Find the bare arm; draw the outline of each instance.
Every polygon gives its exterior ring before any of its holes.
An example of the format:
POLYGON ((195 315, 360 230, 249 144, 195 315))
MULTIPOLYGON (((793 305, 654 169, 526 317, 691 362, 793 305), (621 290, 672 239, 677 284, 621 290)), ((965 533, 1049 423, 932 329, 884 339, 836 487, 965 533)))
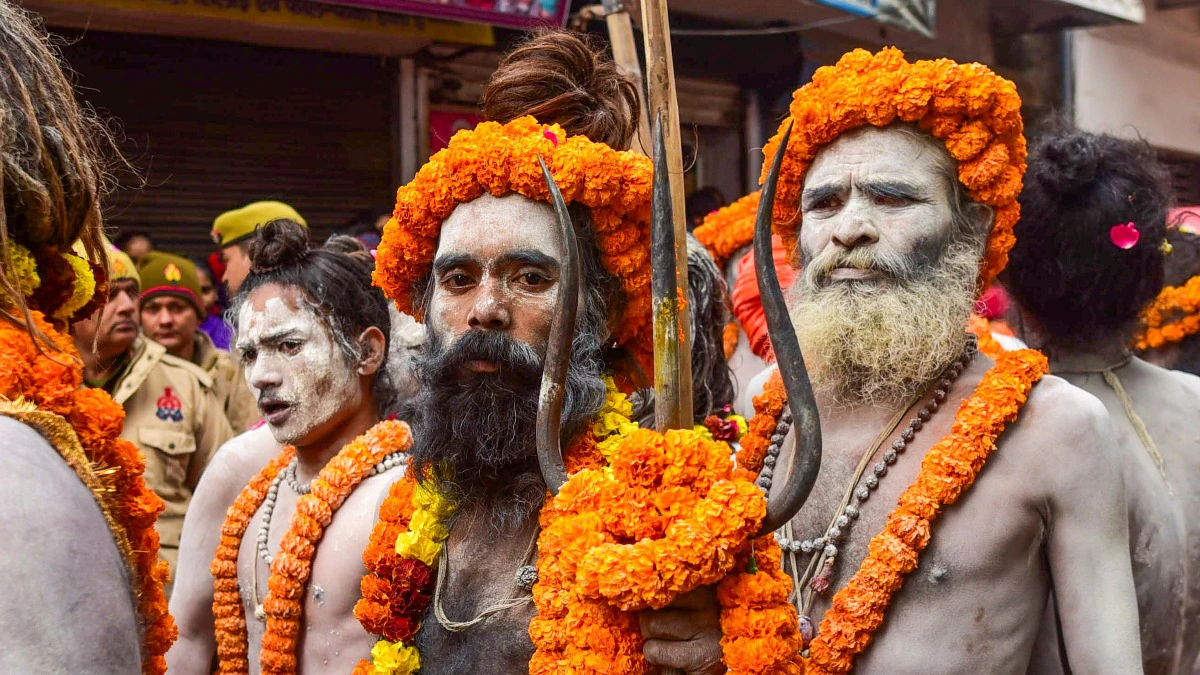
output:
POLYGON ((0 578, 6 581, 0 596, 0 673, 82 673, 135 675, 141 672, 140 638, 128 573, 102 513, 90 492, 58 454, 34 429, 6 417, 0 417, 0 556, 0 578))
POLYGON ((1046 435, 1041 448, 1055 459, 1047 463, 1048 549, 1050 566, 1068 660, 1074 673, 1142 673, 1137 605, 1129 555, 1128 528, 1125 493, 1114 436, 1106 410, 1100 402, 1078 389, 1061 391, 1064 396, 1041 409, 1053 411, 1055 432, 1046 435))
POLYGON ((167 655, 168 671, 174 675, 208 675, 211 671, 216 652, 212 607, 214 592, 213 581, 209 568, 220 540, 220 532, 227 511, 250 476, 250 462, 243 455, 251 452, 242 436, 222 448, 203 476, 194 494, 183 525, 175 583, 170 602, 170 610, 179 628, 179 638, 167 655))

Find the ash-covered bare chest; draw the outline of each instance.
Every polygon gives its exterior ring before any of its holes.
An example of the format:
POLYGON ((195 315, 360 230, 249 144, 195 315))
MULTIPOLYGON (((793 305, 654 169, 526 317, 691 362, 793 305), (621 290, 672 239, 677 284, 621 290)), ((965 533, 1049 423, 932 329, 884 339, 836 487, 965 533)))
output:
MULTIPOLYGON (((798 583, 801 614, 810 616, 815 631, 837 592, 845 587, 868 555, 871 540, 883 531, 902 494, 916 482, 927 452, 950 432, 960 402, 971 395, 984 368, 976 366, 951 385, 934 406, 935 395, 930 394, 901 415, 875 419, 829 415, 823 422, 825 453, 814 490, 786 533, 784 565, 798 583)), ((989 624, 987 602, 975 602, 980 591, 990 582, 1007 575, 1014 578, 1044 567, 1041 549, 1044 532, 1037 515, 1012 487, 1020 482, 1020 468, 998 451, 959 502, 947 508, 932 525, 930 545, 920 554, 918 568, 904 578, 902 590, 888 608, 890 624, 903 623, 904 606, 964 605, 956 613, 981 612, 980 625, 989 624)), ((789 432, 779 461, 785 462, 795 440, 789 432)), ((1037 574, 1027 590, 1038 591, 1037 574)))
POLYGON ((426 616, 417 637, 417 646, 421 654, 423 675, 448 675, 471 672, 493 675, 515 675, 527 673, 534 648, 528 633, 529 624, 536 614, 530 593, 515 582, 518 568, 536 561, 536 528, 531 524, 514 531, 494 532, 486 525, 465 516, 452 527, 447 556, 440 561, 438 573, 442 589, 426 616))
MULTIPOLYGON (((300 635, 297 641, 297 654, 303 669, 313 668, 312 672, 350 672, 359 659, 368 658, 375 637, 366 633, 353 615, 354 605, 361 596, 360 581, 366 570, 361 558, 376 518, 377 507, 391 482, 402 476, 403 466, 366 479, 360 483, 337 511, 316 546, 311 575, 304 592, 300 635)), ((278 556, 296 510, 298 494, 281 484, 272 514, 268 518, 265 503, 255 514, 239 549, 238 582, 247 624, 252 672, 257 672, 259 655, 266 622, 256 617, 267 596, 270 570, 266 558, 278 556), (260 540, 266 534, 265 552, 260 540)))

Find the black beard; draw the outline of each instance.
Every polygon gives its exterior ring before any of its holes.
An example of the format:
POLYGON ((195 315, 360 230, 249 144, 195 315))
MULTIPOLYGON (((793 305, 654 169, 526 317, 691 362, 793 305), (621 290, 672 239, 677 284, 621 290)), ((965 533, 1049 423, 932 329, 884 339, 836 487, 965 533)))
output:
MULTIPOLYGON (((473 511, 486 516, 498 531, 523 525, 543 503, 546 488, 537 462, 535 433, 543 359, 533 348, 505 334, 493 331, 470 330, 448 347, 440 335, 430 329, 429 344, 416 365, 424 386, 411 406, 415 440, 410 453, 410 470, 455 504, 458 515, 473 511), (474 373, 464 368, 468 361, 484 361, 500 365, 496 373, 474 373)), ((564 400, 562 422, 564 443, 589 424, 605 402, 598 343, 577 332, 564 400), (581 343, 598 345, 592 358, 579 358, 581 343)))

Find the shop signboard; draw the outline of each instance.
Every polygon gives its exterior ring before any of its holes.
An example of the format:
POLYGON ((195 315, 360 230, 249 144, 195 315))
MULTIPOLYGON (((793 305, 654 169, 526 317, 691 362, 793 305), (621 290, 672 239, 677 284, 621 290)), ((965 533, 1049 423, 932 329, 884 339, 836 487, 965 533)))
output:
POLYGON ((570 0, 320 0, 328 4, 336 4, 386 12, 391 12, 523 29, 540 25, 565 25, 570 0))

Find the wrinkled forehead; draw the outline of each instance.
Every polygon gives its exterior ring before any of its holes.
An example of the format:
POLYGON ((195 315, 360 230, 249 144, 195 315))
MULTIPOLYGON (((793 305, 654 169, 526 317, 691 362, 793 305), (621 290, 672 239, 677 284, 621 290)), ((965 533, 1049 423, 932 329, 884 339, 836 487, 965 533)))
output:
POLYGON ((930 187, 940 185, 946 189, 952 188, 950 180, 957 180, 957 166, 942 143, 929 134, 912 125, 893 125, 882 128, 867 126, 844 134, 819 150, 805 176, 804 189, 865 179, 902 180, 907 183, 930 187))
POLYGON ((485 194, 478 198, 459 205, 442 224, 436 257, 451 255, 465 255, 484 263, 506 253, 519 250, 540 252, 555 259, 561 259, 564 254, 563 246, 553 210, 549 204, 533 200, 518 194, 512 194, 501 197, 485 194))
POLYGON ((298 289, 271 284, 266 284, 253 290, 241 304, 238 318, 237 335, 238 346, 257 345, 274 337, 289 335, 296 337, 308 337, 325 334, 327 330, 320 318, 298 289))

